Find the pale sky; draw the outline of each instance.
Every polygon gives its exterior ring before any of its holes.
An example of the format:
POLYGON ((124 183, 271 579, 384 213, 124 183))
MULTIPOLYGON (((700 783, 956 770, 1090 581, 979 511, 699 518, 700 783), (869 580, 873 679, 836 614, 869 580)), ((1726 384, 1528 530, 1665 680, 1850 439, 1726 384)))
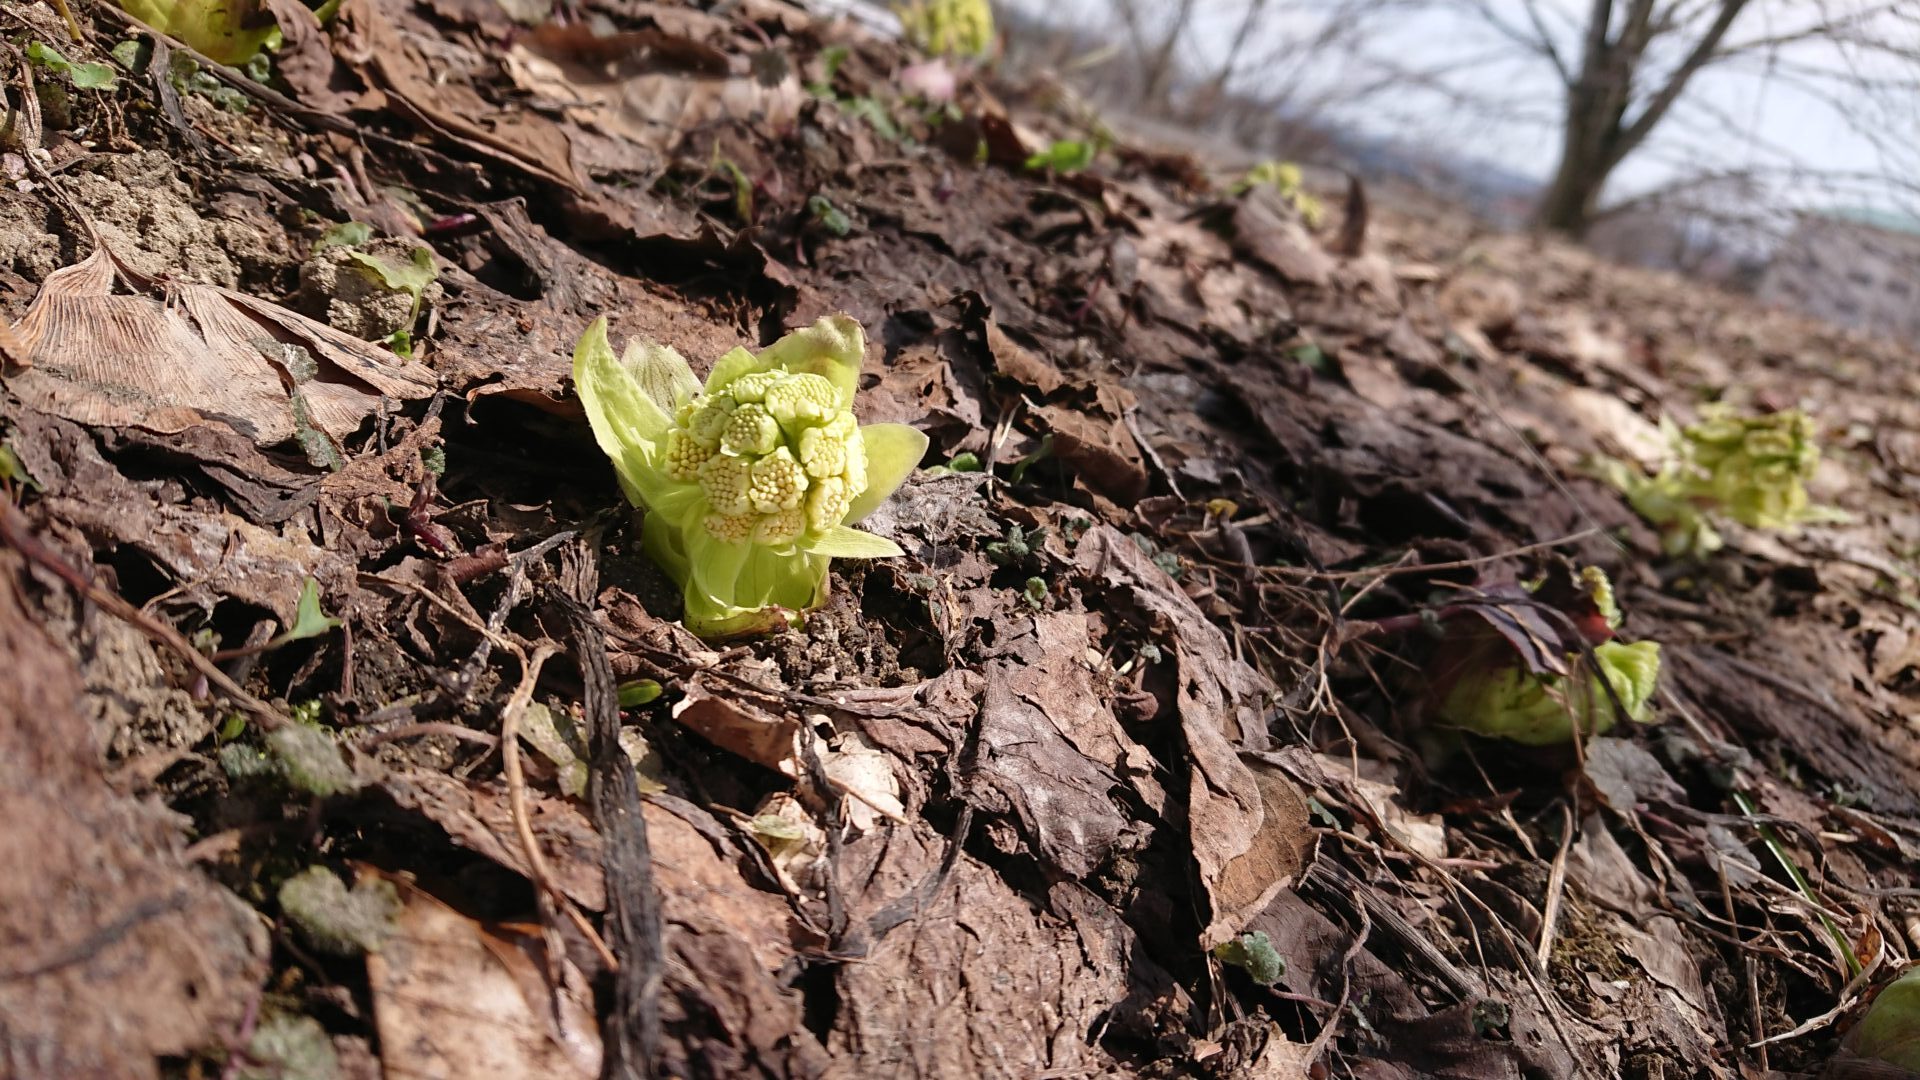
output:
MULTIPOLYGON (((1529 27, 1523 0, 1454 0, 1454 11, 1433 3, 1372 22, 1359 58, 1338 49, 1290 59, 1249 75, 1248 81, 1285 78, 1322 91, 1365 84, 1395 65, 1410 70, 1447 72, 1437 80, 1446 94, 1395 79, 1393 89, 1332 109, 1332 119, 1371 133, 1447 149, 1544 180, 1556 162, 1560 89, 1557 75, 1545 58, 1524 52, 1481 19, 1460 9, 1473 2, 1519 28, 1529 27)), ((1833 101, 1789 84, 1789 77, 1767 77, 1757 59, 1702 72, 1647 145, 1617 171, 1609 196, 1618 197, 1662 186, 1705 169, 1814 166, 1831 171, 1883 171, 1882 151, 1846 122, 1842 108, 1864 118, 1905 156, 1919 145, 1920 95, 1846 93, 1833 101)), ((1910 8, 1876 25, 1885 37, 1920 42, 1920 32, 1901 18, 1920 18, 1920 3, 1888 5, 1887 0, 1755 0, 1726 40, 1732 45, 1807 25, 1809 17, 1887 7, 1910 8)), ((1224 55, 1238 22, 1241 0, 1196 0, 1196 17, 1185 46, 1196 64, 1224 55)), ((1893 196, 1857 183, 1843 191, 1824 182, 1776 180, 1770 198, 1792 204, 1893 203, 1893 196)), ((1270 40, 1311 34, 1336 0, 1271 0, 1270 40)), ((1123 35, 1113 0, 996 0, 1085 25, 1102 21, 1123 35)), ((1577 63, 1579 24, 1589 0, 1536 0, 1568 63, 1577 63)), ((1812 44, 1786 54, 1795 64, 1829 70, 1848 61, 1839 48, 1812 44)), ((1864 74, 1881 79, 1912 79, 1916 71, 1884 60, 1868 60, 1864 74)), ((1901 175, 1920 177, 1909 157, 1901 175)))

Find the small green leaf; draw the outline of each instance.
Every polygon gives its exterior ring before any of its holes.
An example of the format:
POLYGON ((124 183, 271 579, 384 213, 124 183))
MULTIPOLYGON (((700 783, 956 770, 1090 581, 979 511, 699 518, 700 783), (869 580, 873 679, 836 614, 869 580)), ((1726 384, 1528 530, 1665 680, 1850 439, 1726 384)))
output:
POLYGON ((851 233, 853 226, 848 216, 825 197, 815 194, 808 199, 807 208, 813 219, 834 236, 844 238, 851 233))
POLYGON ((1284 975, 1286 966, 1264 931, 1251 931, 1220 945, 1213 950, 1214 956, 1225 963, 1243 968, 1253 980, 1266 986, 1275 983, 1284 975))
POLYGON ((1328 369, 1328 358, 1319 345, 1309 342, 1287 350, 1288 354, 1304 366, 1314 371, 1323 372, 1328 369))
POLYGON ((666 412, 671 413, 700 393, 701 385, 686 359, 671 347, 632 339, 620 361, 631 373, 643 392, 666 412))
POLYGON ((839 526, 824 535, 805 544, 806 549, 813 554, 833 558, 875 558, 898 557, 905 553, 893 540, 844 526, 839 526))
POLYGON ((152 54, 152 46, 150 41, 143 38, 136 38, 119 42, 111 48, 110 55, 132 74, 142 74, 150 62, 152 54))
POLYGON ((298 929, 306 943, 327 954, 354 958, 370 952, 378 952, 394 929, 394 921, 402 906, 396 887, 384 878, 371 878, 358 882, 350 889, 335 873, 323 866, 312 866, 282 882, 276 896, 282 913, 298 929))
POLYGON ((981 459, 975 454, 971 452, 964 452, 954 456, 946 465, 952 472, 979 472, 982 468, 981 459))
POLYGON ((350 249, 347 253, 349 258, 372 271, 387 288, 403 291, 413 297, 417 306, 424 290, 437 279, 438 271, 430 248, 417 247, 412 250, 408 263, 398 264, 365 252, 350 249))
POLYGON ((858 387, 859 371, 864 359, 865 345, 864 330, 856 320, 844 315, 824 316, 811 325, 789 333, 758 354, 758 360, 764 368, 782 367, 792 372, 817 374, 828 379, 839 390, 841 406, 851 406, 858 387))
POLYGON ((1030 170, 1047 170, 1060 173, 1071 173, 1084 170, 1092 164, 1097 153, 1097 147, 1094 142, 1083 140, 1060 140, 1054 142, 1045 150, 1034 154, 1027 159, 1024 166, 1030 170))
POLYGON ((318 582, 310 577, 304 580, 296 611, 294 624, 270 643, 270 647, 277 647, 291 642, 320 636, 341 625, 341 620, 326 616, 321 607, 318 582))
POLYGON ((8 445, 0 444, 0 478, 23 485, 36 491, 42 490, 41 486, 31 475, 14 450, 8 445))
POLYGON ((1845 1045, 1852 1053, 1882 1061, 1898 1068, 1920 1073, 1920 966, 1909 969, 1879 993, 1865 1015, 1846 1038, 1845 1045))
POLYGON ((38 65, 52 71, 63 73, 72 65, 58 50, 40 41, 33 41, 26 46, 26 54, 29 60, 38 65))
POLYGON ((105 64, 96 62, 86 62, 73 65, 69 70, 68 74, 76 88, 102 91, 115 89, 117 85, 117 75, 111 67, 105 64))
POLYGON ((1049 433, 1043 436, 1038 447, 1015 464, 1009 474, 1009 483, 1016 485, 1020 484, 1030 468, 1052 456, 1053 448, 1053 435, 1049 433))
POLYGON ((255 1028, 240 1060, 250 1063, 235 1073, 236 1080, 331 1080, 342 1074, 337 1054, 325 1028, 312 1017, 275 1011, 266 1012, 255 1028))
POLYGON ((660 683, 650 679, 638 679, 621 684, 618 689, 618 701, 621 708, 630 708, 647 704, 659 698, 664 691, 660 683))
POLYGON ((312 250, 316 254, 333 247, 343 247, 354 248, 362 246, 372 239, 372 229, 370 225, 357 221, 349 221, 329 227, 313 245, 312 250))
POLYGON ((361 785, 345 760, 337 743, 322 730, 299 724, 289 724, 275 730, 266 736, 266 745, 288 783, 298 790, 316 796, 325 797, 355 790, 361 785))
POLYGON ((1049 591, 1048 585, 1045 579, 1041 577, 1036 576, 1026 579, 1023 590, 1023 597, 1028 604, 1036 610, 1044 607, 1049 591))
POLYGON ((217 742, 222 743, 230 742, 243 734, 246 728, 246 716, 242 713, 237 711, 230 714, 223 723, 216 736, 217 742))
POLYGON ((670 417, 647 395, 626 366, 620 363, 608 341, 604 316, 590 325, 575 348, 573 372, 575 387, 598 444, 613 464, 625 494, 633 505, 652 505, 658 510, 657 500, 646 495, 664 495, 665 476, 650 464, 659 441, 664 439, 672 423, 670 417))

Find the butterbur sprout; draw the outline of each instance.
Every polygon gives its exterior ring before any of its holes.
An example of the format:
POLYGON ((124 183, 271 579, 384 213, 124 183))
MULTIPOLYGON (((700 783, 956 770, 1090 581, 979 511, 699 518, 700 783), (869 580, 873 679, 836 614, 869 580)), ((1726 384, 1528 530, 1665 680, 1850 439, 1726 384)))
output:
POLYGON ((1584 567, 1573 577, 1573 586, 1584 599, 1579 610, 1567 612, 1571 625, 1589 643, 1590 657, 1582 651, 1565 655, 1564 676, 1532 670, 1498 637, 1466 654, 1438 698, 1437 717, 1442 723, 1486 737, 1502 738, 1534 747, 1561 744, 1610 731, 1619 715, 1636 724, 1648 722, 1661 666, 1660 645, 1652 640, 1627 643, 1611 639, 1623 620, 1609 577, 1597 567, 1584 567))
POLYGON ((733 636, 771 628, 826 601, 831 558, 886 558, 904 554, 891 540, 852 528, 896 490, 925 454, 928 437, 906 424, 858 425, 851 410, 865 344, 862 327, 849 316, 828 316, 757 353, 737 347, 718 359, 703 386, 684 358, 667 346, 635 342, 616 357, 601 318, 588 327, 574 353, 574 380, 598 443, 611 460, 628 501, 647 510, 642 528, 643 549, 684 589, 686 626, 705 637, 733 636))
POLYGON ((1592 647, 1595 668, 1584 679, 1535 674, 1516 664, 1488 668, 1463 675, 1442 700, 1438 716, 1443 722, 1487 737, 1504 738, 1527 745, 1542 746, 1571 742, 1577 729, 1584 738, 1610 730, 1615 724, 1614 703, 1601 679, 1611 686, 1630 722, 1646 723, 1660 668, 1660 645, 1654 641, 1628 643, 1607 642, 1592 647))
POLYGON ((993 46, 995 34, 992 10, 989 0, 900 0, 892 6, 907 39, 916 47, 934 56, 944 56, 983 57, 993 46))
POLYGON ((1820 457, 1812 420, 1799 409, 1744 417, 1724 407, 1710 407, 1699 422, 1680 427, 1664 423, 1671 447, 1670 457, 1659 473, 1649 478, 1621 461, 1601 462, 1602 475, 1620 489, 1636 512, 1661 530, 1663 547, 1669 555, 1705 555, 1724 544, 1707 515, 1716 513, 1751 528, 1782 529, 1822 517, 1823 511, 1811 505, 1804 483, 1812 477, 1820 457))

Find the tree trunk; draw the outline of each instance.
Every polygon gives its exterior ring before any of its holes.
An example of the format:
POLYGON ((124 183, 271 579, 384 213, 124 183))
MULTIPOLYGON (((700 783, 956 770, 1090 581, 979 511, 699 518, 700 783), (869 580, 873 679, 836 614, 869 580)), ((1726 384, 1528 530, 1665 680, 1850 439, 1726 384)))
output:
POLYGON ((1751 0, 1718 0, 1717 11, 1675 69, 1629 121, 1628 112, 1635 78, 1653 37, 1662 32, 1655 26, 1653 0, 1634 0, 1625 10, 1625 22, 1617 36, 1610 36, 1614 0, 1594 0, 1577 77, 1568 83, 1563 147, 1555 174, 1534 212, 1534 225, 1579 239, 1587 233, 1597 213, 1599 196, 1615 167, 1642 144, 1664 117, 1695 75, 1712 60, 1723 39, 1751 0))
POLYGON ((1542 195, 1534 211, 1534 225, 1539 228, 1564 234, 1575 239, 1583 238, 1591 225, 1600 194, 1611 170, 1602 155, 1580 145, 1576 123, 1569 122, 1567 136, 1554 177, 1542 195))

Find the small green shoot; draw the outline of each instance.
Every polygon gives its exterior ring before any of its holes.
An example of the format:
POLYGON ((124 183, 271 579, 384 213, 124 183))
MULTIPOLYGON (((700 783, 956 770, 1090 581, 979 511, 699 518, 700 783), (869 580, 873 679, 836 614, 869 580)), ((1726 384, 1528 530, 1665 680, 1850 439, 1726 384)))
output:
POLYGON ((170 55, 169 83, 181 94, 194 94, 205 98, 221 108, 234 113, 244 113, 250 105, 250 98, 244 93, 228 86, 211 74, 203 70, 198 62, 183 52, 174 50, 170 55))
POLYGON ((995 566, 1006 568, 1025 564, 1037 551, 1046 531, 1044 527, 1036 528, 1030 533, 1017 523, 1012 523, 1007 526, 1003 539, 987 543, 982 551, 987 560, 995 566))
POLYGON ((971 452, 964 452, 956 455, 945 464, 933 466, 924 471, 929 478, 958 473, 974 473, 982 471, 983 465, 978 455, 971 452))
POLYGON ((841 99, 839 105, 848 115, 866 122, 880 135, 890 141, 899 142, 904 141, 904 134, 887 106, 876 98, 868 96, 841 99))
POLYGON ((733 192, 734 211, 741 224, 750 224, 754 219, 754 184, 732 159, 716 156, 714 162, 715 171, 721 173, 730 184, 733 192))
POLYGON ((267 648, 276 648, 292 642, 320 636, 341 625, 341 620, 326 616, 321 607, 318 582, 310 577, 304 580, 298 601, 293 625, 268 643, 267 648))
POLYGON ((1027 578, 1022 591, 1023 598, 1030 607, 1036 610, 1044 608, 1049 592, 1049 586, 1045 579, 1037 576, 1027 578))
POLYGON ((1028 470, 1035 465, 1051 457, 1053 453, 1053 435, 1049 433, 1044 435, 1036 449, 1016 462, 1009 473, 1008 482, 1014 486, 1022 483, 1028 470))
POLYGON ((1270 160, 1257 164, 1231 185, 1228 192, 1236 198, 1259 186, 1271 186, 1285 201, 1289 202, 1309 228, 1317 228, 1324 217, 1324 205, 1314 196, 1303 189, 1301 169, 1293 163, 1270 160))
POLYGON ((26 487, 35 491, 43 490, 38 481, 34 479, 15 451, 8 445, 0 442, 0 480, 26 487))
POLYGON ((834 45, 823 48, 819 55, 822 69, 822 75, 819 81, 809 83, 806 87, 808 93, 816 97, 832 99, 836 96, 832 86, 840 68, 849 55, 849 48, 844 45, 834 45))
POLYGON ((1743 815, 1751 821, 1763 843, 1795 887, 1813 908, 1828 936, 1846 965, 1849 979, 1861 972, 1861 963, 1847 936, 1826 913, 1827 908, 1792 858, 1774 830, 1760 815, 1755 804, 1745 792, 1734 790, 1730 794, 1743 815))
POLYGON ((639 679, 620 684, 618 691, 618 703, 621 708, 633 708, 648 704, 662 696, 663 688, 657 681, 649 679, 639 679))

